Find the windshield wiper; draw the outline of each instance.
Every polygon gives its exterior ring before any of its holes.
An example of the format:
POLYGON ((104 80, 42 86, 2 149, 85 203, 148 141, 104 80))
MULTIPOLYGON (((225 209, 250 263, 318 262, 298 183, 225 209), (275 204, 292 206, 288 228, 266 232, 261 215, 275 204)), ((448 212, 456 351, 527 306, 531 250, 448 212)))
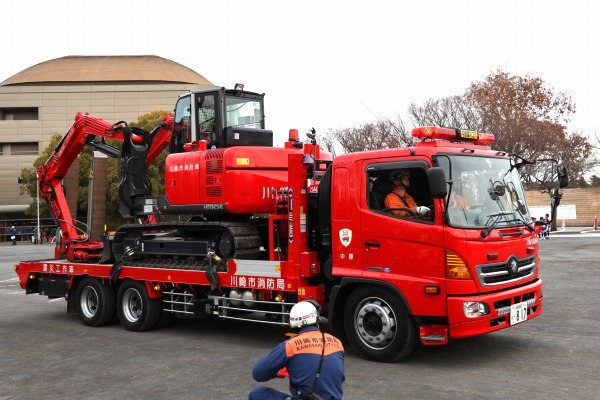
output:
POLYGON ((511 159, 511 166, 509 170, 508 169, 507 174, 511 172, 514 168, 515 169, 519 170, 523 165, 531 165, 536 163, 531 161, 530 161, 516 154, 511 154, 512 157, 517 158, 522 161, 517 163, 513 164, 511 159))
POLYGON ((480 233, 481 238, 485 238, 490 235, 491 232, 498 223, 500 220, 502 214, 495 214, 489 216, 488 223, 491 221, 492 222, 488 225, 486 222, 486 230, 480 233), (492 221, 492 218, 496 218, 494 219, 492 221))
POLYGON ((516 220, 507 220, 506 217, 508 215, 514 215, 514 213, 509 211, 502 211, 496 214, 492 214, 488 216, 488 222, 486 223, 486 227, 485 231, 481 232, 480 235, 483 238, 489 236, 491 232, 498 224, 504 216, 506 223, 511 222, 516 220))
POLYGON ((517 216, 515 219, 506 222, 515 222, 519 223, 523 225, 527 228, 527 230, 531 232, 535 231, 535 229, 522 218, 517 216))
MULTIPOLYGON (((490 235, 492 230, 495 228, 502 219, 502 217, 506 217, 508 215, 514 215, 514 212, 504 211, 500 213, 494 214, 488 216, 488 223, 486 223, 486 227, 485 231, 481 232, 480 235, 483 239, 484 238, 490 235)), ((507 219, 503 220, 508 224, 510 224, 514 222, 521 223, 532 233, 535 229, 528 224, 522 218, 518 217, 509 220, 507 219)), ((509 235, 519 235, 523 233, 523 230, 510 234, 504 234, 504 236, 509 235)))
POLYGON ((518 208, 517 206, 516 211, 518 214, 516 217, 515 221, 520 222, 524 225, 525 225, 527 229, 531 232, 535 231, 535 228, 525 221, 524 216, 519 206, 518 208))

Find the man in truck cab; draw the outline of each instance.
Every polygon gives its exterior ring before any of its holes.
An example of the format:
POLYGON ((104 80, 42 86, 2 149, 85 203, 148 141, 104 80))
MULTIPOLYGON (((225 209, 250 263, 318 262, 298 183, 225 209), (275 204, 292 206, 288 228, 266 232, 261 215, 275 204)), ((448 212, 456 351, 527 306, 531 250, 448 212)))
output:
POLYGON ((415 216, 424 217, 430 214, 430 208, 423 206, 418 206, 414 200, 407 192, 407 190, 410 185, 410 171, 407 169, 401 169, 392 173, 390 179, 394 185, 394 189, 386 197, 384 201, 385 206, 392 213, 402 216, 414 217, 415 216), (405 209, 413 210, 413 214, 405 209))
POLYGON ((297 335, 281 343, 256 363, 251 374, 256 381, 263 382, 276 377, 289 377, 291 396, 287 394, 268 387, 256 387, 249 393, 249 400, 267 400, 306 399, 313 400, 341 399, 343 395, 342 386, 345 379, 344 368, 344 349, 342 343, 332 335, 321 332, 319 328, 320 312, 320 305, 312 299, 295 304, 290 311, 290 327, 300 331, 297 335))
POLYGON ((468 209, 468 205, 467 201, 463 198, 463 185, 461 179, 453 179, 448 206, 450 209, 457 208, 468 209))

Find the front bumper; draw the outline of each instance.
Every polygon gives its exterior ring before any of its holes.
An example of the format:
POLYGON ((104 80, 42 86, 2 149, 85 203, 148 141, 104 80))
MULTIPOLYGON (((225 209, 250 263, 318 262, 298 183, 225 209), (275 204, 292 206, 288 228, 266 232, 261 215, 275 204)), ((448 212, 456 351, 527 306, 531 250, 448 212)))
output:
POLYGON ((476 336, 496 331, 510 327, 510 306, 519 303, 527 301, 527 320, 537 317, 542 313, 542 279, 537 280, 524 286, 513 289, 500 291, 495 293, 470 296, 460 296, 448 298, 448 318, 450 326, 450 337, 454 339, 476 336), (465 301, 486 303, 490 311, 489 315, 473 318, 466 317, 463 310, 463 305, 465 301))

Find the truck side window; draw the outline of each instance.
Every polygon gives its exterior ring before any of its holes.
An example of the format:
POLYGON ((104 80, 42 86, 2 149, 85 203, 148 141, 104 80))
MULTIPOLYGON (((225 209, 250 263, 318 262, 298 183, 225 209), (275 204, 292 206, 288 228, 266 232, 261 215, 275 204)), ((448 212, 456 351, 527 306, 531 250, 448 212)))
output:
POLYGON ((393 183, 388 179, 384 176, 374 176, 369 179, 370 192, 369 193, 369 204, 370 208, 379 211, 383 210, 385 207, 384 201, 386 196, 393 190, 393 183))
POLYGON ((433 203, 433 199, 430 193, 428 180, 426 171, 422 168, 410 168, 411 176, 410 185, 407 191, 413 198, 417 204, 417 205, 430 207, 433 203))
POLYGON ((373 210, 386 212, 403 217, 414 218, 414 215, 400 210, 388 210, 386 204, 385 200, 388 195, 394 191, 394 184, 393 177, 401 171, 410 176, 406 193, 413 201, 399 203, 400 197, 398 196, 399 201, 394 202, 400 204, 398 208, 407 208, 411 209, 415 208, 414 204, 421 206, 432 207, 433 203, 433 199, 430 194, 426 171, 422 168, 402 168, 398 168, 377 170, 369 174, 368 178, 369 198, 368 196, 369 208, 373 210))

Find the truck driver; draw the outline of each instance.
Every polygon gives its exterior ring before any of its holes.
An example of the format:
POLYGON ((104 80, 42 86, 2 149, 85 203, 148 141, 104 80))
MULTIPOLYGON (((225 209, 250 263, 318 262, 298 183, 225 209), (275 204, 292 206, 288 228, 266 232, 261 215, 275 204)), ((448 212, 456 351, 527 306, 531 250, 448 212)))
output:
POLYGON ((391 211, 389 212, 402 216, 415 216, 406 210, 402 210, 402 208, 411 210, 419 216, 424 216, 430 214, 430 208, 423 206, 418 206, 412 197, 406 192, 410 184, 410 171, 407 169, 400 169, 400 170, 393 172, 390 179, 394 185, 394 189, 386 197, 384 201, 385 207, 391 211))

